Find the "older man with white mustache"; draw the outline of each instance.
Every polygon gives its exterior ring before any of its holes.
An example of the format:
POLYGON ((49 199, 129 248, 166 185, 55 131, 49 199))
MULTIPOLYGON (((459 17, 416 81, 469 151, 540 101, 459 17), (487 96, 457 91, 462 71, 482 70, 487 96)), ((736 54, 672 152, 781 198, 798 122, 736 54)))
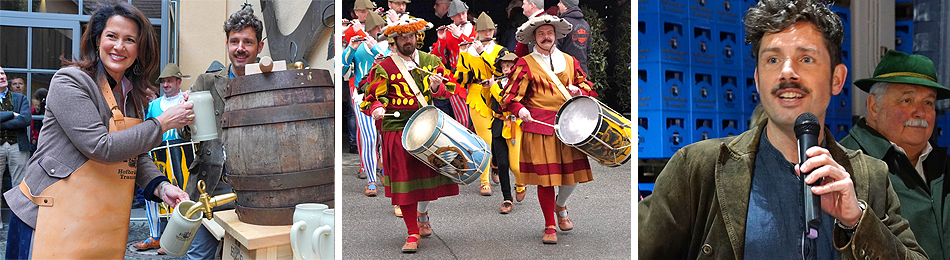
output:
POLYGON ((867 99, 868 116, 859 120, 840 144, 851 149, 859 149, 871 156, 882 160, 888 164, 889 178, 900 200, 902 216, 907 219, 918 242, 932 259, 946 259, 950 250, 950 233, 945 232, 945 220, 950 216, 950 186, 944 185, 950 172, 950 162, 946 147, 938 147, 928 141, 933 133, 935 118, 935 101, 950 97, 950 89, 937 83, 936 73, 932 60, 920 55, 910 55, 892 50, 887 53, 876 68, 873 78, 858 80, 853 84, 870 93, 867 99))

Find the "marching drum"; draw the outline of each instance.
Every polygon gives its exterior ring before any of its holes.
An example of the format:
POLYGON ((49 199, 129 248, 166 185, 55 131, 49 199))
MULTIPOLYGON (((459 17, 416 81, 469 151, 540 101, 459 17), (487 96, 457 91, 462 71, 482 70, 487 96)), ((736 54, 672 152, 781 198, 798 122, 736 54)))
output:
POLYGON ((426 106, 416 111, 408 121, 403 132, 402 139, 403 146, 409 153, 441 174, 451 178, 454 182, 462 184, 469 184, 479 179, 482 173, 489 171, 492 154, 489 147, 485 141, 454 120, 434 106, 426 106))
POLYGON ((557 136, 562 142, 583 152, 603 165, 612 167, 621 165, 628 161, 632 149, 630 121, 597 100, 588 96, 575 96, 564 103, 560 108, 555 117, 555 131, 557 136))

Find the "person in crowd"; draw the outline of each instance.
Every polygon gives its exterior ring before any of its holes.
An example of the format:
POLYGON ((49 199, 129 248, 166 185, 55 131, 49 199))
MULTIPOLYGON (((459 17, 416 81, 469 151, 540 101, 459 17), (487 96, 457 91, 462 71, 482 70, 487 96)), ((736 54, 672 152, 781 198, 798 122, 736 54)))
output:
POLYGON ((900 215, 900 202, 887 176, 885 162, 838 145, 829 129, 818 129, 818 144, 803 151, 807 159, 801 161, 794 127, 800 114, 812 113, 822 126, 831 97, 841 91, 847 75, 847 68, 841 61, 843 30, 841 21, 826 5, 817 0, 763 0, 748 10, 745 19, 746 41, 752 44, 756 60, 755 81, 766 117, 758 124, 738 136, 706 140, 679 149, 658 176, 653 193, 638 203, 638 254, 640 259, 671 259, 720 258, 770 259, 779 256, 791 259, 927 259, 927 255, 917 242, 907 220, 900 215), (805 196, 816 196, 821 206, 806 226, 805 196))
MULTIPOLYGON (((457 64, 460 51, 460 44, 464 42, 470 42, 474 40, 476 36, 475 25, 468 21, 468 13, 469 7, 465 3, 460 0, 454 0, 450 3, 448 14, 453 23, 441 28, 436 28, 439 40, 433 44, 431 54, 439 57, 448 70, 455 71, 457 64)), ((453 118, 464 126, 470 127, 470 118, 468 106, 465 103, 466 93, 465 86, 461 85, 456 91, 454 96, 449 99, 452 112, 453 118)), ((437 103, 436 106, 444 109, 445 103, 437 103)))
POLYGON ((31 114, 31 104, 27 97, 15 90, 7 79, 6 75, 2 67, 0 67, 0 173, 4 172, 5 167, 10 175, 11 184, 16 185, 22 181, 24 172, 33 147, 30 141, 28 129, 32 121, 31 114))
MULTIPOLYGON (((186 152, 194 155, 194 148, 182 145, 184 142, 179 136, 176 129, 170 129, 163 134, 162 141, 158 147, 166 147, 155 154, 165 155, 153 159, 157 164, 174 185, 180 188, 188 175, 187 171, 186 152)), ((166 110, 173 106, 184 102, 184 95, 180 88, 181 82, 183 76, 178 66, 172 62, 165 66, 156 83, 161 87, 162 97, 149 102, 146 112, 146 119, 158 117, 166 110)), ((139 250, 159 249, 157 254, 164 254, 159 243, 161 234, 158 203, 146 199, 145 209, 149 227, 149 238, 132 246, 139 250)))
MULTIPOLYGON (((342 52, 343 70, 354 69, 354 79, 350 81, 358 84, 348 87, 352 99, 351 101, 356 108, 363 99, 363 92, 358 83, 363 81, 378 57, 388 56, 390 51, 387 41, 377 42, 376 36, 386 24, 383 18, 374 12, 370 12, 367 16, 366 22, 367 36, 363 37, 357 36, 351 38, 347 46, 342 52)), ((366 196, 373 197, 377 195, 377 184, 382 183, 377 180, 376 172, 379 165, 377 147, 378 132, 372 118, 358 111, 354 111, 356 114, 359 144, 360 163, 359 176, 367 176, 367 185, 364 192, 366 196)))
MULTIPOLYGON (((487 102, 491 98, 489 88, 483 87, 484 83, 495 77, 497 72, 493 63, 487 61, 494 61, 508 49, 494 43, 494 39, 496 27, 494 21, 484 12, 478 16, 475 27, 476 37, 464 43, 465 47, 461 47, 458 58, 458 65, 454 75, 458 82, 463 87, 456 90, 458 95, 466 97, 465 101, 470 112, 470 118, 475 131, 487 144, 492 145, 491 130, 492 112, 487 102)), ((484 196, 490 196, 492 192, 489 180, 492 173, 485 171, 481 177, 480 193, 484 196)), ((498 178, 494 178, 496 183, 498 178)))
POLYGON ((492 163, 496 166, 496 170, 503 196, 503 202, 500 208, 500 214, 509 214, 513 208, 511 189, 511 180, 509 170, 514 174, 516 186, 516 195, 514 199, 519 202, 523 200, 526 194, 526 189, 525 185, 518 183, 520 173, 517 163, 513 165, 509 162, 519 162, 520 148, 520 120, 513 121, 508 118, 513 115, 501 109, 502 95, 503 88, 510 82, 508 78, 518 58, 515 54, 504 49, 501 55, 496 58, 495 63, 496 73, 500 72, 501 76, 489 80, 489 89, 491 94, 490 105, 494 119, 491 122, 491 139, 492 163))
POLYGON ((588 65, 587 60, 591 50, 590 27, 585 19, 582 11, 578 6, 579 0, 562 0, 557 4, 558 12, 558 17, 563 18, 573 25, 572 30, 568 36, 557 41, 557 47, 565 53, 570 55, 576 58, 585 74, 589 74, 588 65))
POLYGON ((945 147, 940 147, 929 141, 935 126, 935 101, 950 97, 950 89, 938 83, 936 70, 932 61, 922 55, 911 55, 890 49, 880 61, 872 77, 855 81, 855 86, 871 94, 867 98, 867 116, 860 119, 840 142, 842 146, 861 151, 865 154, 884 161, 887 165, 889 179, 900 201, 901 216, 907 219, 918 242, 931 259, 946 259, 950 245, 950 235, 941 231, 948 227, 940 220, 950 213, 945 208, 950 200, 945 194, 949 191, 944 186, 945 176, 950 175, 950 158, 945 147))
POLYGON ((159 144, 165 131, 190 124, 194 119, 191 103, 173 106, 156 118, 142 120, 146 105, 145 89, 149 87, 152 74, 158 68, 159 44, 148 19, 131 4, 121 2, 114 4, 103 4, 92 14, 80 40, 80 51, 74 61, 62 60, 67 66, 57 71, 50 83, 49 102, 44 115, 46 126, 41 131, 36 155, 29 160, 22 182, 3 195, 12 212, 5 256, 9 259, 29 259, 95 258, 121 259, 125 256, 133 186, 143 187, 149 200, 160 201, 173 205, 189 199, 189 195, 170 183, 151 160, 147 152, 159 144))

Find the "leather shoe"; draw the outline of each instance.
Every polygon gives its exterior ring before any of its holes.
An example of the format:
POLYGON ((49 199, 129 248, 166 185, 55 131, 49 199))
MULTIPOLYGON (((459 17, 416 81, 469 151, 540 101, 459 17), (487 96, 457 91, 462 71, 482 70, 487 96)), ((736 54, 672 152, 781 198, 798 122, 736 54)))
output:
POLYGON ((157 254, 162 255, 166 255, 166 253, 163 249, 159 248, 159 251, 158 249, 157 254))
POLYGON ((515 192, 516 190, 516 194, 515 198, 517 202, 520 202, 525 198, 526 194, 526 189, 524 185, 516 185, 515 192))
POLYGON ((377 196, 377 186, 375 182, 370 182, 367 186, 365 191, 365 195, 369 197, 373 197, 377 196))
POLYGON ((394 205, 394 212, 397 217, 403 217, 403 215, 401 209, 399 205, 394 205))
POLYGON ((565 207, 556 206, 555 211, 557 219, 558 227, 559 229, 563 231, 567 231, 573 229, 574 226, 572 222, 567 213, 567 208, 565 207), (566 212, 564 217, 561 217, 560 213, 558 213, 562 211, 566 212))
POLYGON ((358 176, 356 176, 360 179, 366 179, 367 177, 366 173, 361 169, 360 171, 359 169, 358 176))
POLYGON ((416 253, 420 245, 420 238, 418 234, 414 234, 407 237, 407 241, 402 248, 402 252, 405 253, 416 253))
POLYGON ((557 244, 557 233, 553 226, 548 226, 544 231, 542 239, 543 244, 557 244))
POLYGON ((133 247, 134 247, 138 250, 142 251, 143 250, 147 250, 151 249, 160 248, 160 244, 158 239, 154 239, 150 237, 145 240, 139 243, 134 244, 133 247))
POLYGON ((489 183, 482 183, 480 187, 480 194, 483 196, 491 196, 492 191, 489 183))
POLYGON ((507 201, 504 201, 500 209, 500 214, 509 214, 511 211, 513 206, 511 201, 509 200, 505 200, 507 201))
MULTIPOLYGON (((417 217, 417 225, 419 229, 420 236, 423 237, 427 237, 431 235, 432 234, 431 219, 428 220, 430 221, 424 222, 420 222, 417 217)), ((424 213, 418 213, 418 217, 427 216, 428 212, 424 213)))
POLYGON ((499 175, 498 173, 493 171, 491 174, 491 178, 492 182, 496 184, 500 183, 499 175))

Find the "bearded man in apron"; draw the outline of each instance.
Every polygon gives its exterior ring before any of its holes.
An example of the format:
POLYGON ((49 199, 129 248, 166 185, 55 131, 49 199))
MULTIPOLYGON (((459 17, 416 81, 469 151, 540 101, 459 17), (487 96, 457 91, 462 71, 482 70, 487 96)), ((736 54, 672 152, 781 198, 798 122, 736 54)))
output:
POLYGON ((119 259, 125 256, 133 189, 135 184, 145 189, 146 199, 175 205, 190 198, 184 191, 169 183, 146 153, 160 143, 164 132, 191 123, 194 117, 191 104, 182 104, 171 107, 158 117, 143 121, 139 119, 146 104, 146 90, 150 85, 149 80, 158 67, 159 45, 148 20, 139 10, 127 3, 101 6, 92 16, 82 37, 79 57, 73 61, 62 60, 68 65, 56 73, 51 80, 46 112, 36 155, 31 158, 22 182, 3 195, 14 214, 11 219, 6 255, 7 259, 53 259, 76 258, 119 259))

